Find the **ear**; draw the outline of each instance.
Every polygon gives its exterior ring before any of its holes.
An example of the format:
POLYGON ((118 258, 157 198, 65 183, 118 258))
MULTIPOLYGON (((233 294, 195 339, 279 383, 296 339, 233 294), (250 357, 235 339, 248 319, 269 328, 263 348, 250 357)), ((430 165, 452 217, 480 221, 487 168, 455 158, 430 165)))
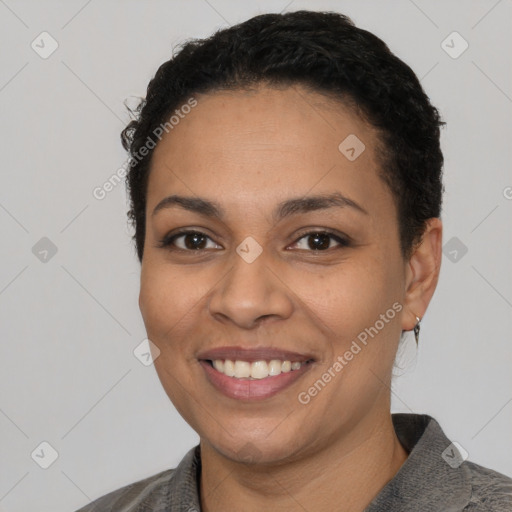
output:
POLYGON ((430 218, 426 223, 426 227, 420 243, 416 247, 406 266, 406 287, 404 303, 404 312, 402 316, 402 330, 409 331, 413 329, 417 322, 416 317, 423 318, 437 285, 442 257, 442 221, 438 218, 430 218))

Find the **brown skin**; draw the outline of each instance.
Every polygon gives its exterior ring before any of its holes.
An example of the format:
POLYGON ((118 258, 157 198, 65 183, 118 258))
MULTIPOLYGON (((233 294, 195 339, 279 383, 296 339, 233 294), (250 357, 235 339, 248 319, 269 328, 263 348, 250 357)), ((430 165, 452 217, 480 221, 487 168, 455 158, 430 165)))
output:
MULTIPOLYGON (((394 431, 390 413, 390 387, 393 363, 402 330, 412 330, 417 316, 422 318, 437 285, 441 258, 442 223, 439 219, 429 219, 422 242, 407 261, 400 250, 395 198, 379 176, 375 152, 376 132, 352 111, 317 94, 296 87, 280 90, 262 87, 255 91, 226 92, 195 96, 199 104, 156 146, 148 185, 146 234, 139 301, 148 336, 162 352, 154 364, 165 391, 183 417, 200 436, 202 462, 201 507, 208 512, 231 510, 260 511, 324 510, 362 511, 408 458, 394 431), (270 346, 313 355, 316 361, 304 376, 272 398, 253 403, 227 398, 212 387, 197 359, 199 351, 234 344, 249 348, 270 346), (404 307, 306 406, 297 401, 298 393, 306 391, 349 347, 358 334, 375 323, 396 301, 404 307), (339 191, 366 209, 367 215, 347 206, 297 214, 275 224, 270 215, 276 204, 286 199, 339 191), (176 207, 151 214, 155 206, 171 193, 216 201, 227 212, 221 221, 176 207), (157 247, 158 242, 174 229, 184 227, 206 233, 205 249, 187 252, 157 247), (316 251, 305 231, 332 229, 350 237, 354 244, 344 248, 331 238, 329 248, 316 251), (367 148, 353 163, 340 153, 337 146, 350 134, 356 134, 367 148), (264 248, 262 254, 250 265, 237 254, 236 247, 250 235, 264 248), (252 464, 242 461, 248 450, 255 456, 252 464)), ((186 240, 182 236, 174 244, 183 249, 186 240)))

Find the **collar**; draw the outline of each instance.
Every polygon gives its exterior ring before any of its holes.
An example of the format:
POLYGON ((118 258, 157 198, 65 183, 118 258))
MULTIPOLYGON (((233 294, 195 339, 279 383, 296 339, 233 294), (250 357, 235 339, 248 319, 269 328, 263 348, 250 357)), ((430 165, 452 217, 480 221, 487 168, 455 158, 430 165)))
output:
POLYGON ((453 459, 460 456, 435 419, 428 415, 410 414, 392 414, 392 420, 399 441, 409 453, 408 458, 395 475, 379 493, 365 510, 365 512, 412 511, 420 510, 424 512, 435 511, 453 512, 463 510, 470 500, 472 489, 470 472, 466 464, 449 464, 442 456, 453 459))
MULTIPOLYGON (((437 511, 451 512, 460 511, 468 504, 472 492, 470 472, 465 463, 453 468, 441 455, 451 444, 436 420, 429 415, 409 414, 392 414, 392 420, 397 436, 409 455, 407 459, 395 475, 377 495, 364 512, 401 512, 421 510, 422 512, 437 511)), ((168 489, 168 498, 169 510, 183 512, 200 512, 199 488, 201 465, 199 445, 189 451, 173 473, 168 489)), ((450 456, 455 453, 450 449, 446 453, 450 456)))

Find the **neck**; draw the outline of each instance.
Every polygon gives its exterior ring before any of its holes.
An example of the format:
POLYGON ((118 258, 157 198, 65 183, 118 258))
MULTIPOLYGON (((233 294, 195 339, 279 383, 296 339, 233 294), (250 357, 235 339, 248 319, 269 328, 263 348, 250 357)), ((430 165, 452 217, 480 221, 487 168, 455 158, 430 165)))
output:
POLYGON ((201 510, 208 512, 218 512, 228 510, 243 510, 247 512, 259 512, 263 510, 272 510, 276 512, 286 512, 304 509, 310 512, 332 510, 343 512, 363 511, 384 486, 390 481, 407 458, 407 453, 399 442, 389 412, 378 421, 362 421, 349 434, 311 455, 287 464, 258 466, 239 463, 223 457, 206 442, 201 441, 202 470, 201 475, 201 510))

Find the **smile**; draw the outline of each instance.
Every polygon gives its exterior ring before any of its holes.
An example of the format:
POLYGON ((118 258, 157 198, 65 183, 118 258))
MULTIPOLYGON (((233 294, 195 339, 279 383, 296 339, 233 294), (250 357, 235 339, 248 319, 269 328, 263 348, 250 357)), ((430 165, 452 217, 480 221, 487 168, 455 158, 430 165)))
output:
POLYGON ((274 359, 269 361, 261 360, 252 362, 239 360, 233 361, 228 359, 224 360, 218 359, 211 362, 212 366, 219 372, 229 377, 233 377, 239 379, 246 378, 253 379, 262 379, 279 375, 282 373, 286 373, 300 369, 304 363, 296 361, 274 359))
POLYGON ((235 347, 226 347, 202 353, 198 358, 209 382, 215 389, 230 398, 245 400, 262 400, 271 397, 284 390, 307 372, 312 366, 314 359, 308 355, 273 349, 254 349, 248 350, 235 347))

